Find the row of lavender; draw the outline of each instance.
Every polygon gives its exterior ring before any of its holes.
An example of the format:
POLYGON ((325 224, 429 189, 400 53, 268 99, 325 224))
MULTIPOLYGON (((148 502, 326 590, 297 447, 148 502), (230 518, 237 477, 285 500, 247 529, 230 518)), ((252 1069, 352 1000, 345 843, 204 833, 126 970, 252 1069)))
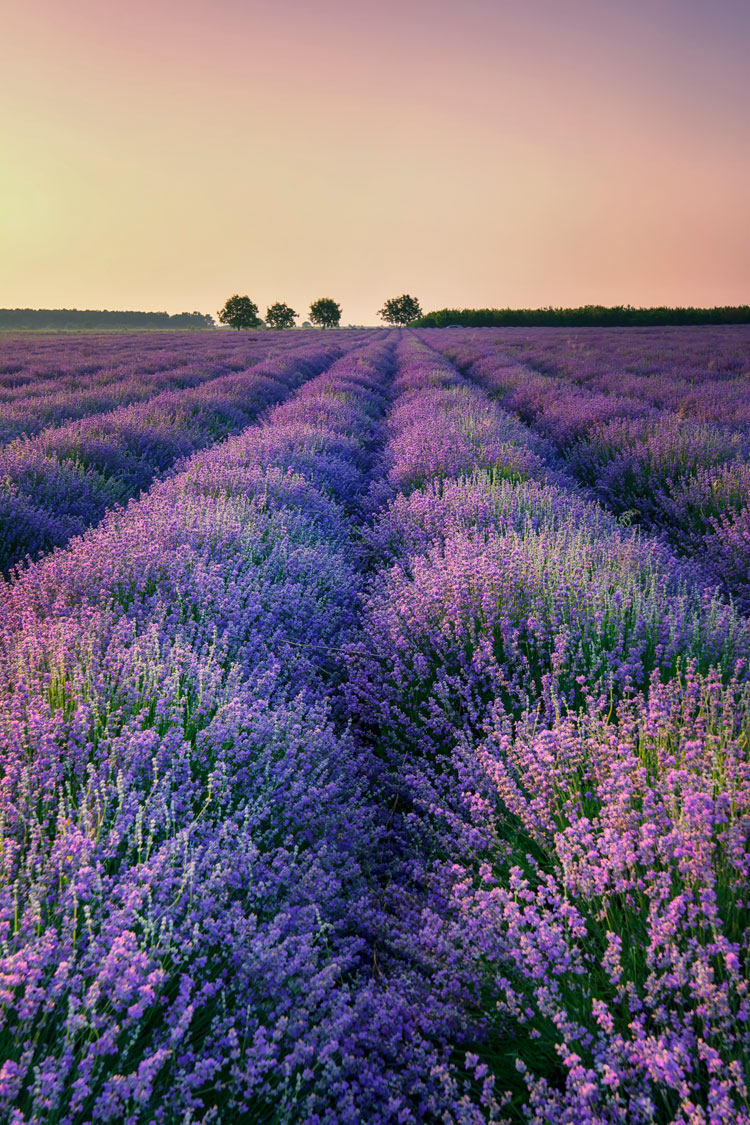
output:
MULTIPOLYGON (((85 378, 109 367, 130 364, 156 370, 161 366, 165 351, 174 356, 195 357, 197 337, 171 333, 87 334, 21 334, 3 333, 0 354, 0 387, 3 395, 25 388, 40 389, 45 380, 56 381, 62 373, 69 378, 85 378)), ((218 346, 226 343, 222 338, 218 346)))
POLYGON ((432 350, 402 339, 386 418, 390 344, 350 353, 241 436, 196 456, 150 494, 4 586, 0 655, 2 692, 3 876, 0 900, 1 1112, 14 1121, 174 1120, 445 1121, 746 1121, 749 782, 746 745, 750 627, 695 583, 695 571, 576 493, 563 473, 550 471, 555 451, 432 350))
POLYGON ((423 334, 507 408, 550 440, 570 473, 621 518, 663 536, 679 554, 701 559, 707 578, 720 584, 744 612, 750 611, 750 415, 750 336, 745 328, 697 335, 695 330, 658 334, 652 351, 652 334, 602 333, 599 339, 556 332, 518 339, 494 332, 423 334))
POLYGON ((202 381, 198 386, 163 392, 146 401, 48 429, 32 438, 14 441, 0 451, 0 570, 4 571, 28 555, 36 557, 100 521, 108 509, 133 497, 181 458, 245 428, 266 407, 278 401, 360 340, 356 336, 336 344, 315 340, 248 367, 202 381))
POLYGON ((600 402, 599 394, 626 396, 696 421, 742 428, 750 424, 750 406, 747 383, 750 376, 750 331, 747 326, 723 326, 644 329, 533 330, 475 334, 477 342, 495 338, 503 354, 533 372, 570 382, 596 393, 595 402, 600 402))
MULTIPOLYGON (((32 344, 23 370, 0 376, 0 445, 23 436, 29 437, 51 426, 147 400, 161 392, 197 386, 207 380, 246 368, 257 362, 299 346, 299 339, 266 341, 252 338, 230 347, 208 347, 206 342, 188 351, 182 339, 171 347, 145 349, 145 355, 133 354, 131 346, 123 346, 122 351, 113 353, 111 348, 90 347, 87 361, 63 355, 53 364, 35 364, 32 344)), ((8 347, 5 343, 0 352, 0 367, 8 364, 8 347)))
MULTIPOLYGON (((111 371, 152 373, 181 365, 207 364, 217 361, 245 366, 247 353, 261 347, 263 354, 295 346, 294 339, 304 334, 298 332, 290 335, 246 333, 156 333, 132 332, 100 334, 0 334, 0 403, 28 395, 39 395, 46 389, 61 385, 73 390, 101 380, 109 383, 111 371)), ((330 342, 332 333, 316 333, 330 342)))
POLYGON ((353 628, 358 586, 354 522, 379 435, 392 347, 377 344, 342 358, 256 427, 188 463, 180 473, 61 552, 28 569, 3 592, 7 611, 0 638, 2 671, 3 874, 0 915, 2 1003, 0 1097, 4 1118, 16 1121, 392 1120, 403 1103, 391 1074, 413 1059, 404 1088, 426 1087, 439 1062, 428 1043, 416 1047, 404 1025, 402 990, 395 983, 372 985, 373 931, 384 928, 366 868, 378 853, 379 823, 365 755, 331 717, 340 686, 342 652, 353 628))
MULTIPOLYGON (((471 1045, 465 1060, 474 1079, 471 1101, 489 1118, 546 1122, 747 1122, 750 1001, 748 989, 750 782, 746 737, 750 722, 750 624, 694 582, 694 572, 657 543, 619 525, 610 514, 546 475, 541 441, 464 381, 446 360, 413 341, 405 345, 398 382, 409 390, 393 411, 383 465, 393 494, 368 533, 374 567, 357 642, 350 647, 347 695, 361 738, 377 749, 402 842, 403 868, 418 889, 410 926, 395 927, 397 939, 419 952, 456 1044, 471 1045)), ((464 1102, 453 1103, 448 1119, 460 1119, 464 1102)))

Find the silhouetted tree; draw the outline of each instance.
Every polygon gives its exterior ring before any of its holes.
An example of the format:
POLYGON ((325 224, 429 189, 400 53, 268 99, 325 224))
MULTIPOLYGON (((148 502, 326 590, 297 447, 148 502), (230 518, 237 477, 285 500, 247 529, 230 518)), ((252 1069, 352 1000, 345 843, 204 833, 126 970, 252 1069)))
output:
POLYGON ((341 317, 341 306, 331 298, 320 298, 312 303, 310 307, 310 319, 313 324, 317 324, 325 328, 333 328, 339 325, 341 317))
POLYGON ((378 314, 380 318, 391 324, 398 325, 407 325, 422 315, 421 307, 417 299, 407 294, 387 300, 378 314))
POLYGON ((250 329, 259 327, 262 323, 258 315, 258 306, 247 296, 232 295, 217 315, 220 322, 238 330, 243 329, 250 329))
POLYGON ((285 303, 278 302, 268 307, 266 317, 266 322, 269 328, 276 329, 282 329, 293 328, 295 319, 297 315, 295 311, 285 303))

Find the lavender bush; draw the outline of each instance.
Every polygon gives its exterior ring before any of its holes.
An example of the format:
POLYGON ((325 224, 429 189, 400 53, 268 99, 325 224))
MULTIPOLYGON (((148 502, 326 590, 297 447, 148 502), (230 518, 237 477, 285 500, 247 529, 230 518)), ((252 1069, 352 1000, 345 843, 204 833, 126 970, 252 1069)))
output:
POLYGON ((107 509, 132 497, 181 458, 247 426, 258 413, 330 363, 341 350, 312 345, 181 391, 166 391, 143 403, 47 430, 36 437, 13 442, 0 451, 0 569, 5 570, 26 555, 37 556, 100 521, 107 509))
MULTIPOLYGON (((332 351, 325 340, 179 392, 178 403, 219 392, 239 434, 212 443, 183 411, 160 424, 187 444, 154 464, 148 494, 99 514, 100 525, 14 574, 0 586, 0 842, 0 1118, 13 1122, 395 1122, 708 1125, 750 1122, 748 1003, 750 623, 724 595, 743 596, 748 545, 745 433, 720 412, 722 381, 736 402, 744 372, 740 334, 651 335, 652 361, 628 334, 460 333, 360 333, 332 351)), ((104 420, 92 417, 30 438, 51 441, 58 473, 96 457, 104 420)), ((0 391, 55 381, 42 362, 30 380, 18 345, 0 370, 0 391)), ((143 430, 108 435, 107 456, 127 474, 143 430)), ((73 472, 63 491, 69 512, 85 512, 88 494, 73 472)), ((84 345, 72 342, 69 367, 93 377, 84 345)), ((53 492, 35 510, 62 518, 53 492)), ((108 415, 119 420, 150 407, 148 401, 108 415)), ((235 362, 221 339, 215 362, 235 362)))
MULTIPOLYGON (((355 854, 372 828, 352 745, 332 728, 321 677, 351 620, 356 581, 345 552, 351 532, 337 503, 287 464, 295 433, 273 414, 267 425, 217 449, 65 551, 31 569, 6 591, 7 618, 3 636, 4 710, 3 1055, 1 1096, 18 1121, 164 1119, 191 1113, 206 1121, 276 1106, 280 1119, 336 1064, 326 1061, 335 1028, 351 1019, 347 982, 365 948, 346 917, 345 904, 363 893, 355 854), (272 465, 277 419, 281 426, 282 467, 272 465)), ((346 469, 345 442, 318 427, 317 449, 332 445, 346 469)), ((363 396, 371 413, 379 392, 368 388, 363 396)), ((351 438, 348 451, 359 456, 363 439, 351 438)), ((380 367, 371 361, 364 370, 377 378, 380 367)))
POLYGON ((676 552, 701 560, 706 578, 720 585, 745 613, 750 611, 746 578, 750 557, 747 546, 748 493, 739 486, 725 483, 729 479, 743 480, 750 453, 747 425, 750 420, 750 338, 744 326, 729 329, 570 333, 554 330, 523 334, 482 330, 471 333, 425 332, 420 335, 435 342, 502 405, 546 437, 565 459, 565 468, 626 522, 638 524, 665 539, 676 552))
MULTIPOLYGON (((599 508, 559 484, 496 479, 478 459, 457 478, 420 484, 416 473, 376 518, 369 539, 380 557, 364 600, 361 637, 350 646, 349 700, 364 739, 376 741, 407 853, 420 859, 424 901, 413 944, 435 968, 434 990, 442 993, 448 974, 465 988, 463 1028, 452 1031, 457 1052, 463 1042, 474 1098, 487 1118, 541 1122, 748 1121, 747 948, 747 786, 748 625, 657 544, 621 527, 599 508)), ((399 447, 398 432, 383 454, 386 465, 399 447)))
MULTIPOLYGON (((114 356, 106 352, 107 366, 92 365, 63 361, 48 378, 36 377, 24 382, 3 385, 0 376, 0 444, 23 435, 30 436, 50 426, 94 414, 103 413, 134 402, 144 401, 165 390, 177 390, 198 385, 212 378, 246 368, 261 358, 266 358, 266 349, 256 341, 230 351, 222 349, 186 354, 179 347, 158 350, 149 360, 144 355, 134 362, 126 350, 124 355, 114 356)), ((31 365, 27 362, 22 372, 15 373, 15 377, 29 374, 31 365)))

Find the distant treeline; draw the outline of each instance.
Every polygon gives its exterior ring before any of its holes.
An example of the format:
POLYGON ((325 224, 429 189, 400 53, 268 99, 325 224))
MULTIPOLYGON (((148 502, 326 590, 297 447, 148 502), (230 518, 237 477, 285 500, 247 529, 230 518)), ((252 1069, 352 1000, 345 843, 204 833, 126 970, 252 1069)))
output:
POLYGON ((211 315, 198 312, 174 314, 163 312, 57 309, 0 309, 0 329, 36 330, 131 329, 202 329, 215 327, 211 315))
POLYGON ((686 308, 614 306, 589 305, 575 308, 507 309, 443 309, 429 313, 412 323, 418 327, 445 327, 453 325, 468 327, 486 327, 585 326, 598 327, 621 326, 658 326, 750 323, 750 305, 704 308, 686 308))

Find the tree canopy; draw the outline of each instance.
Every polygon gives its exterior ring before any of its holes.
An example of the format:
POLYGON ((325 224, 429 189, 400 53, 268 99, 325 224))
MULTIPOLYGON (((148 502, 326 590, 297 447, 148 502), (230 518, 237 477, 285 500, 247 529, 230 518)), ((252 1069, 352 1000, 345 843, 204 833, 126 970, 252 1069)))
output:
POLYGON ((10 329, 59 331, 70 330, 78 331, 129 330, 147 329, 156 330, 201 330, 215 327, 213 319, 210 315, 197 312, 185 312, 179 313, 105 310, 49 309, 18 308, 14 309, 0 309, 0 330, 10 329))
POLYGON ((282 329, 293 328, 297 313, 288 305, 281 302, 277 302, 268 307, 266 315, 266 323, 269 328, 281 330, 282 329))
POLYGON ((421 316, 422 311, 418 300, 408 294, 404 294, 399 297, 387 300, 377 315, 390 324, 399 325, 407 325, 421 316))
POLYGON ((341 317, 341 307, 337 302, 330 298, 320 298, 313 302, 310 307, 310 318, 311 322, 325 328, 331 328, 338 327, 341 317))
POLYGON ((528 327, 547 326, 610 327, 615 326, 652 327, 686 325, 735 324, 750 322, 750 306, 722 306, 710 308, 682 307, 660 307, 606 306, 591 305, 579 307, 549 307, 533 309, 443 309, 430 312, 420 318, 419 327, 528 327))
POLYGON ((227 300, 218 314, 219 322, 237 330, 257 328, 262 324, 258 314, 258 307, 247 295, 241 296, 235 294, 227 300))

